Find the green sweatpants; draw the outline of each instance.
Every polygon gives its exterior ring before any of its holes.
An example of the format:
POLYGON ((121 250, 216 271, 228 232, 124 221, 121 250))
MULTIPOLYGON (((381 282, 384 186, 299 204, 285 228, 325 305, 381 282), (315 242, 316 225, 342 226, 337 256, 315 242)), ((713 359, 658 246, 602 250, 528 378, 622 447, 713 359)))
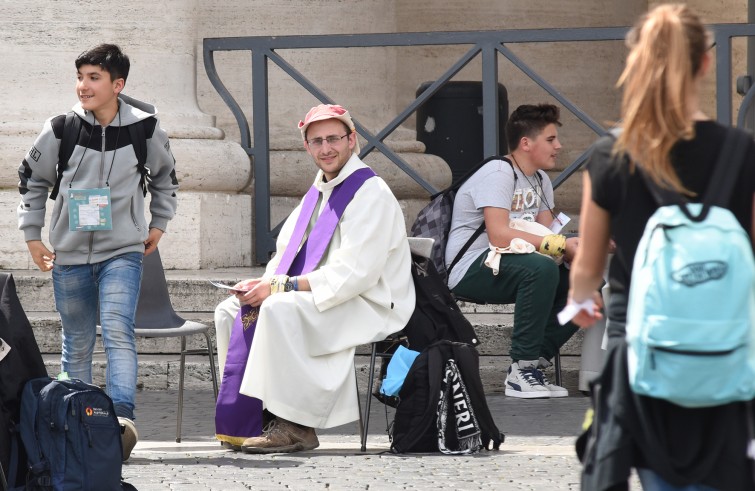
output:
POLYGON ((577 330, 577 326, 571 323, 561 326, 555 316, 566 304, 569 286, 569 271, 563 266, 557 265, 551 258, 538 254, 505 254, 501 256, 500 266, 498 275, 493 275, 492 270, 483 263, 489 252, 485 250, 470 267, 461 281, 453 289, 454 293, 478 303, 505 304, 515 303, 514 324, 510 355, 513 361, 526 360, 536 360, 541 356, 548 360, 552 359, 561 347, 577 330))

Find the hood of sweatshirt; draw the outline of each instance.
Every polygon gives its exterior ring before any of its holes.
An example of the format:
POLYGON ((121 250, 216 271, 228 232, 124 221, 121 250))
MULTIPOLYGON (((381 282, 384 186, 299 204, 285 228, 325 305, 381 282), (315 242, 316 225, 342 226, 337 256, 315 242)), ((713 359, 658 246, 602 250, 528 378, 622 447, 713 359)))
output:
MULTIPOLYGON (((120 94, 118 98, 119 100, 119 112, 109 126, 127 126, 137 122, 157 115, 157 109, 152 105, 132 98, 124 94, 120 94)), ((79 102, 72 108, 73 112, 92 125, 97 125, 94 115, 91 111, 84 110, 79 102)))

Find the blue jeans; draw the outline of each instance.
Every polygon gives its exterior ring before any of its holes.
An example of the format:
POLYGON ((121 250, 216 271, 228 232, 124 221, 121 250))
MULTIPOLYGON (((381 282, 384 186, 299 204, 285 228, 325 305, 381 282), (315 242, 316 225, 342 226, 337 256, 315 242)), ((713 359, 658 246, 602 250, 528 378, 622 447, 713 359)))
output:
POLYGON ((672 485, 663 479, 655 472, 646 468, 638 468, 637 471, 644 491, 717 491, 713 488, 702 484, 696 484, 679 487, 672 485))
POLYGON ((98 310, 107 362, 106 391, 113 401, 117 416, 133 419, 134 415, 137 372, 137 358, 135 336, 135 317, 141 282, 143 254, 137 252, 124 254, 96 264, 72 265, 53 265, 53 282, 56 307, 60 315, 63 328, 63 342, 61 362, 62 368, 71 377, 92 383, 92 359, 96 338, 96 326, 98 322, 98 310))

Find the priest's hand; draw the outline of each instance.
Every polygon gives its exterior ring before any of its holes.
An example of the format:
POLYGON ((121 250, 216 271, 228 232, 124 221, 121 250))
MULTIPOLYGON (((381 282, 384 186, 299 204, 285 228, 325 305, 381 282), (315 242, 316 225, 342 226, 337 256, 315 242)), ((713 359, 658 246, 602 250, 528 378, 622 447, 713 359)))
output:
POLYGON ((244 282, 244 286, 247 291, 242 291, 236 294, 236 296, 240 303, 250 305, 254 307, 259 307, 266 298, 270 296, 271 290, 269 281, 264 279, 259 278, 252 280, 247 280, 244 282))

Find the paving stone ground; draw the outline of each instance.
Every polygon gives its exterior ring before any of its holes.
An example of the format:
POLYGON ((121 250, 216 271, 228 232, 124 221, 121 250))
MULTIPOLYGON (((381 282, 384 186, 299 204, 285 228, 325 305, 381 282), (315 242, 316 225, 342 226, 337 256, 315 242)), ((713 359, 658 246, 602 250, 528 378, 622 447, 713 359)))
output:
MULTIPOLYGON (((172 390, 138 392, 137 423, 140 441, 123 469, 123 476, 141 491, 160 490, 395 490, 399 489, 422 490, 448 489, 461 490, 578 490, 580 466, 573 447, 589 399, 579 394, 560 399, 538 400, 520 400, 498 395, 488 396, 491 412, 498 426, 507 436, 499 451, 489 451, 466 457, 431 454, 393 455, 388 452, 385 407, 376 401, 373 405, 367 453, 361 453, 357 423, 317 432, 322 446, 313 451, 290 454, 250 455, 222 449, 214 437, 214 403, 211 391, 186 391, 181 444, 175 442, 177 392, 172 390)), ((638 481, 633 477, 632 489, 639 489, 638 481)))

